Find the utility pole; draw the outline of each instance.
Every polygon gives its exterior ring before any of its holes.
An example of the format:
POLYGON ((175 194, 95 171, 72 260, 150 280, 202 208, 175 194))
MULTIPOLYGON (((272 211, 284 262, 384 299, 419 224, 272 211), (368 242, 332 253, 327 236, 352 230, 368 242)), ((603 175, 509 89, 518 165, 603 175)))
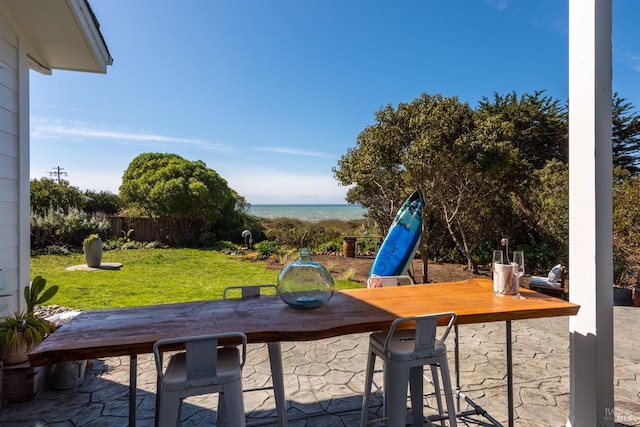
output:
POLYGON ((67 172, 64 172, 64 168, 58 166, 51 168, 54 170, 51 172, 49 172, 49 176, 54 177, 56 177, 58 185, 61 181, 61 176, 68 176, 67 172))

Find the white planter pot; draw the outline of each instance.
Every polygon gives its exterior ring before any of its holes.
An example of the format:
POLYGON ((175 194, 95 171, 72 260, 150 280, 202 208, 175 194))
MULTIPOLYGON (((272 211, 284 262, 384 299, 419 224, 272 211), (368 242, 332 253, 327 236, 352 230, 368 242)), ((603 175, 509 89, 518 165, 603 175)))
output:
POLYGON ((88 267, 99 268, 101 264, 102 254, 102 242, 99 238, 84 244, 83 246, 85 258, 88 267))

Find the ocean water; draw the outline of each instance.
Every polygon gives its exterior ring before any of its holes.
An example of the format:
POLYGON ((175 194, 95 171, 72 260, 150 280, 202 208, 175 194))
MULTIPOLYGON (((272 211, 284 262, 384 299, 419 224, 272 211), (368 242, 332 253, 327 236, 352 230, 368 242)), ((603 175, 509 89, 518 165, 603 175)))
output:
POLYGON ((347 221, 352 220, 362 219, 366 210, 359 205, 341 204, 309 205, 285 204, 279 205, 252 205, 249 212, 250 214, 261 218, 265 218, 269 219, 286 217, 287 218, 293 218, 311 222, 317 222, 321 220, 332 219, 347 221))

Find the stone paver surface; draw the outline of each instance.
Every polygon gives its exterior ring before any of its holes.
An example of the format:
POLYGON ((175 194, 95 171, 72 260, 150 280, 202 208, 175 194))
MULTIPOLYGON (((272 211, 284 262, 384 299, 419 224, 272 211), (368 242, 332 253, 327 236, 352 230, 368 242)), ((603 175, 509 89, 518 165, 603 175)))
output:
MULTIPOLYGON (((359 424, 368 345, 368 333, 308 342, 282 343, 288 420, 291 427, 355 426, 359 424)), ((514 398, 516 426, 565 426, 569 411, 569 339, 567 318, 549 318, 513 322, 514 398)), ((71 390, 46 390, 32 402, 5 404, 0 411, 0 426, 123 426, 127 424, 129 357, 94 359, 81 385, 71 390)), ((459 326, 461 387, 465 395, 471 398, 499 422, 507 425, 507 403, 504 323, 459 326)), ((617 426, 640 426, 640 342, 635 335, 640 318, 640 308, 615 306, 615 349, 614 364, 615 420, 617 426)), ((140 355, 138 359, 137 425, 153 426, 155 402, 155 366, 151 355, 140 355)), ((274 398, 271 390, 245 392, 244 399, 248 422, 276 427, 274 398)), ((182 411, 182 426, 215 425, 217 396, 209 395, 185 399, 182 411)), ((250 345, 247 364, 244 369, 245 389, 270 385, 270 372, 266 345, 250 345)), ((372 398, 371 418, 382 417, 381 392, 378 388, 372 398)), ((460 426, 488 425, 482 416, 461 418, 460 426)), ((451 375, 455 385, 453 342, 453 333, 448 341, 451 375)), ((435 399, 429 395, 425 397, 425 415, 434 414, 435 399)), ((374 387, 381 384, 381 373, 374 376, 374 387)), ((468 410, 472 407, 461 399, 461 410, 468 410)), ((425 382, 425 392, 433 389, 425 382)))

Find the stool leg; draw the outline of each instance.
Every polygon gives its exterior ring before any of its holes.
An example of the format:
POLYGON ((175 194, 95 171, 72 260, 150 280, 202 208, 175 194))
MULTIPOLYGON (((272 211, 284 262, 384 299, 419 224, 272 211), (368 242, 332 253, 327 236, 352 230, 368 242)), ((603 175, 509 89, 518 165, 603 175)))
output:
POLYGON ((410 368, 410 376, 409 380, 410 384, 411 406, 412 406, 413 424, 415 426, 423 426, 423 389, 424 391, 423 382, 423 366, 417 366, 410 368))
POLYGON ((224 403, 230 427, 246 427, 246 421, 243 400, 242 379, 226 384, 223 387, 224 403))
POLYGON ((447 411, 449 416, 450 427, 457 427, 456 412, 453 400, 453 393, 451 384, 447 358, 443 356, 440 362, 440 369, 442 377, 445 396, 446 403, 447 407, 447 411))
POLYGON ((384 381, 385 405, 387 417, 387 427, 406 427, 407 398, 407 391, 409 380, 409 369, 406 365, 389 360, 387 360, 384 369, 384 381))
POLYGON ((370 403, 370 398, 374 372, 376 355, 370 350, 367 363, 367 367, 365 377, 365 382, 363 396, 363 400, 361 416, 361 427, 366 427, 368 420, 368 415, 370 403))
POLYGON ((225 393, 221 392, 219 393, 218 394, 218 407, 217 412, 216 427, 224 427, 227 416, 227 413, 225 405, 224 394, 225 393))
MULTIPOLYGON (((437 405, 439 415, 444 415, 444 411, 443 409, 441 392, 439 380, 438 366, 434 364, 435 365, 431 365, 431 372, 434 388, 437 405)), ((441 427, 445 427, 444 420, 441 421, 441 427)))
POLYGON ((157 427, 174 427, 180 424, 180 409, 182 402, 178 392, 170 392, 162 391, 159 401, 159 407, 157 410, 158 416, 157 421, 157 427))

